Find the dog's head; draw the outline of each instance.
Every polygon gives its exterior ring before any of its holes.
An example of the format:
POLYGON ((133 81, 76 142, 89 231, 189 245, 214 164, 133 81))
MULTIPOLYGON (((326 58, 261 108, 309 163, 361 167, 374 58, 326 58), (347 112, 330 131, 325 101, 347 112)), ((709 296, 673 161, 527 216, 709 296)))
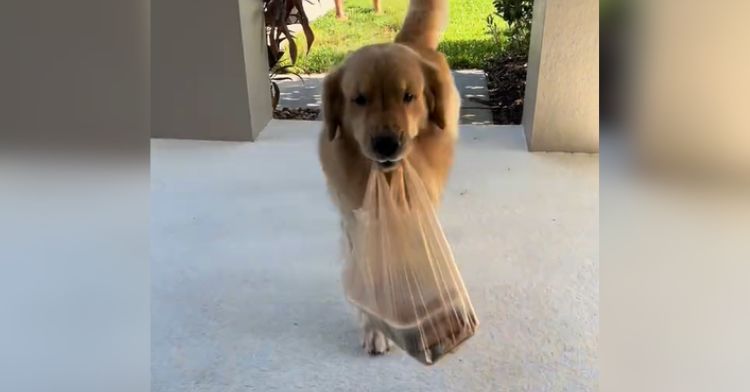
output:
POLYGON ((435 66, 424 60, 411 48, 398 44, 382 44, 365 47, 353 53, 344 64, 327 76, 324 81, 322 96, 326 131, 331 142, 339 136, 354 141, 364 157, 378 163, 382 170, 390 170, 410 153, 415 138, 425 132, 438 132, 446 126, 443 105, 446 86, 435 66))

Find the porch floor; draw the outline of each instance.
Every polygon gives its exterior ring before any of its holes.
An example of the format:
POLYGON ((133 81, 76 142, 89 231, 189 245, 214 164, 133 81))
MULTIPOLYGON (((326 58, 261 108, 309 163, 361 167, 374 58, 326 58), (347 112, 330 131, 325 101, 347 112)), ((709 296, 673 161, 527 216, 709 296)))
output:
POLYGON ((273 121, 255 143, 154 140, 152 144, 152 382, 154 391, 501 391, 585 391, 597 389, 598 295, 598 155, 527 153, 522 128, 514 126, 463 126, 455 167, 439 214, 480 320, 479 332, 455 352, 428 368, 396 348, 385 356, 370 358, 359 348, 359 333, 353 313, 343 298, 340 281, 339 226, 336 214, 328 198, 315 151, 320 122, 273 121))

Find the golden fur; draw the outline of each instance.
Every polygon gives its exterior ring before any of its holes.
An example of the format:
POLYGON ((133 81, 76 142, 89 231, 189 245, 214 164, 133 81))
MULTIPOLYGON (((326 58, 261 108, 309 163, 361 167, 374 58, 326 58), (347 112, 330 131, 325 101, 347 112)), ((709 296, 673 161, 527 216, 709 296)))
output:
MULTIPOLYGON (((458 121, 460 100, 446 58, 436 50, 443 25, 447 19, 447 0, 411 0, 404 24, 394 43, 366 46, 353 53, 336 69, 325 78, 323 85, 324 126, 319 139, 319 152, 321 164, 332 199, 342 213, 342 225, 346 234, 352 221, 352 212, 361 206, 369 173, 375 163, 376 157, 370 146, 372 138, 382 133, 383 129, 396 130, 404 143, 399 158, 408 159, 425 183, 434 203, 438 204, 453 161, 454 146, 458 136, 458 121), (407 103, 404 95, 414 96, 407 103)), ((383 353, 387 348, 387 340, 376 331, 365 329, 365 347, 372 354, 383 353)))

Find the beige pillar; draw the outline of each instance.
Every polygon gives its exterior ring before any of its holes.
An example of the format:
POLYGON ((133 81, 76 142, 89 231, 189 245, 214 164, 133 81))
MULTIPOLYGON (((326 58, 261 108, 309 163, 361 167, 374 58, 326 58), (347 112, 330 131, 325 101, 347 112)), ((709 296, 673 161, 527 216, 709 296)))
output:
POLYGON ((529 151, 598 152, 599 148, 599 4, 598 0, 536 0, 534 6, 523 122, 529 151))
POLYGON ((152 106, 151 121, 153 137, 240 141, 254 140, 272 117, 262 2, 257 0, 152 0, 152 106))

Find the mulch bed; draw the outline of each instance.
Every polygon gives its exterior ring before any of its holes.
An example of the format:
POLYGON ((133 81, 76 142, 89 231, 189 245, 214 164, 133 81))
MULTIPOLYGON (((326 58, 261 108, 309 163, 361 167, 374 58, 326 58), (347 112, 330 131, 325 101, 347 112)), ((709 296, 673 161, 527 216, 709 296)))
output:
POLYGON ((493 114, 493 122, 496 124, 520 124, 522 120, 525 88, 526 88, 527 60, 526 56, 509 56, 492 59, 487 63, 485 70, 487 76, 487 80, 490 102, 493 114))
POLYGON ((273 117, 275 119, 280 119, 287 120, 291 119, 296 120, 317 120, 320 115, 320 108, 285 108, 278 108, 274 110, 273 117))

